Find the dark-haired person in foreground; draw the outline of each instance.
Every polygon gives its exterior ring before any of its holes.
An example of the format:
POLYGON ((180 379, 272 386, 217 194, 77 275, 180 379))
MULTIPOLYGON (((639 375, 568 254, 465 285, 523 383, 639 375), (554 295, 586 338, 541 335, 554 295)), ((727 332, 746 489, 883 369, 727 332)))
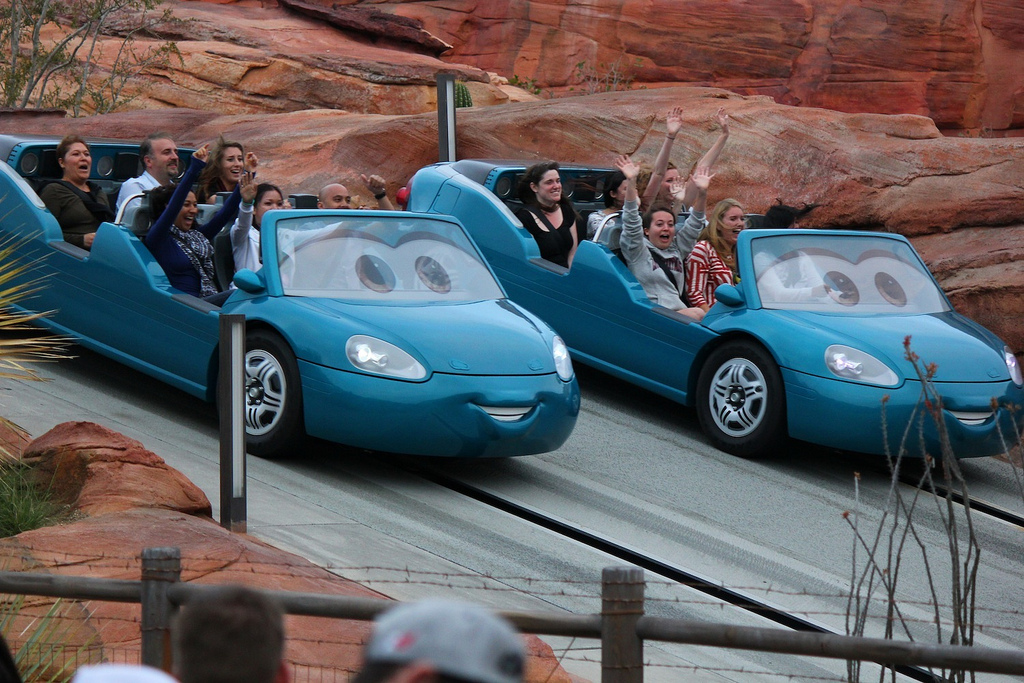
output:
POLYGON ((285 638, 283 609, 276 602, 261 592, 241 586, 223 586, 211 595, 205 595, 184 604, 172 628, 173 673, 181 683, 288 683, 291 677, 289 668, 283 658, 285 638))

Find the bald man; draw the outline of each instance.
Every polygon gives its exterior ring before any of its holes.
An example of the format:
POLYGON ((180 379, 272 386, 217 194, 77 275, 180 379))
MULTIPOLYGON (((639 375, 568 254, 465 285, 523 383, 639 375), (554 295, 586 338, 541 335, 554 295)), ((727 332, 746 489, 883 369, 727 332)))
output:
POLYGON ((327 185, 320 190, 318 198, 318 208, 323 209, 352 209, 351 202, 352 198, 347 188, 343 185, 335 183, 327 185))
MULTIPOLYGON (((319 191, 318 208, 325 209, 352 209, 352 197, 347 188, 343 185, 335 183, 326 186, 319 191)), ((382 176, 361 174, 360 178, 377 201, 379 209, 391 211, 396 210, 387 195, 386 188, 386 182, 382 176)))

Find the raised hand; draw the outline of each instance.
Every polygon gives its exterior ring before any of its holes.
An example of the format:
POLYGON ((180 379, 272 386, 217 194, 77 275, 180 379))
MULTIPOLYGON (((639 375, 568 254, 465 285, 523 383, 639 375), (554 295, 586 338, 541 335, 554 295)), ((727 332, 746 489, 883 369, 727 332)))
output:
POLYGON ((192 158, 195 158, 205 163, 207 162, 209 155, 209 142, 196 149, 192 154, 192 158))
POLYGON ((690 177, 691 182, 702 192, 706 192, 710 184, 711 179, 717 174, 710 173, 709 167, 697 166, 690 177))
POLYGON ((257 192, 257 184, 251 171, 246 170, 241 176, 239 181, 240 195, 243 202, 248 205, 252 205, 255 199, 257 192))
POLYGON ((623 173, 627 180, 635 180, 639 174, 641 167, 632 161, 628 155, 621 155, 615 160, 614 164, 617 169, 623 173))
POLYGON ((678 180, 672 181, 669 188, 671 196, 674 202, 681 202, 685 196, 688 181, 684 181, 681 177, 678 180))
POLYGON ((720 107, 716 113, 715 119, 718 124, 722 129, 725 134, 729 134, 729 116, 725 112, 724 108, 720 107))
POLYGON ((379 195, 386 192, 386 182, 382 176, 378 175, 371 175, 361 174, 360 177, 362 181, 374 196, 379 195))
POLYGON ((244 167, 245 171, 251 173, 255 172, 259 164, 257 155, 252 152, 248 152, 245 156, 245 160, 244 167))
POLYGON ((668 114, 666 118, 666 129, 669 136, 674 138, 683 125, 683 109, 680 107, 674 107, 668 114))

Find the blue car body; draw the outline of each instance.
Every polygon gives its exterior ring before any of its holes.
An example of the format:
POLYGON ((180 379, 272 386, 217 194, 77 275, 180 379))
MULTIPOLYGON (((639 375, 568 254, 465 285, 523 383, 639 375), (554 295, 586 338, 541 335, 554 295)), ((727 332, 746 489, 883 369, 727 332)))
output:
MULTIPOLYGON (((717 302, 700 323, 652 303, 622 261, 604 244, 582 240, 569 270, 541 259, 535 242, 510 209, 514 183, 525 167, 509 162, 467 160, 430 166, 417 171, 409 186, 409 210, 454 215, 466 226, 512 299, 551 323, 570 347, 573 358, 690 407, 696 407, 702 426, 715 446, 740 455, 759 456, 779 449, 784 435, 825 446, 874 454, 939 455, 944 438, 959 458, 1003 453, 1016 436, 1012 407, 1024 404, 1020 369, 1006 345, 985 328, 956 313, 908 241, 901 235, 819 230, 744 230, 737 244, 740 282, 718 288, 717 302), (764 286, 803 258, 818 275, 815 292, 829 296, 796 302, 766 300, 764 286), (931 417, 922 398, 928 386, 941 396, 942 409, 931 417), (926 381, 918 374, 934 363, 935 373, 926 381), (907 353, 921 358, 915 368, 907 353)), ((562 169, 563 185, 585 194, 584 208, 594 209, 602 191, 600 172, 570 167, 562 169)))
POLYGON ((431 456, 489 457, 533 454, 556 449, 570 436, 579 411, 579 390, 563 344, 542 320, 509 301, 463 228, 454 219, 403 212, 307 210, 269 211, 262 221, 262 269, 237 274, 238 288, 220 308, 176 290, 144 244, 125 226, 103 222, 89 252, 64 242, 59 225, 29 185, 9 165, 0 163, 0 239, 15 245, 19 262, 34 265, 21 281, 39 280, 40 289, 17 305, 29 311, 53 311, 40 323, 87 347, 209 402, 215 399, 218 381, 219 318, 222 313, 246 316, 246 418, 250 453, 269 456, 289 455, 305 434, 361 448, 431 456), (343 287, 332 281, 334 274, 351 275, 349 259, 369 244, 376 251, 367 268, 343 287), (404 259, 389 282, 378 281, 392 257, 404 259), (298 227, 318 236, 317 246, 297 243, 298 227), (305 265, 318 268, 318 281, 302 283, 305 265), (279 229, 292 240, 282 247, 279 229))

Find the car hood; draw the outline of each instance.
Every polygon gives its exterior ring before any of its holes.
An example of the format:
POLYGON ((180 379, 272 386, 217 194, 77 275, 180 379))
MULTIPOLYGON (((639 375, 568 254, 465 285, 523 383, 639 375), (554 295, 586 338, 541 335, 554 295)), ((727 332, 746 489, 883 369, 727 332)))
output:
MULTIPOLYGON (((551 349, 554 332, 536 318, 507 300, 492 300, 453 304, 416 304, 388 305, 355 303, 332 299, 302 299, 301 304, 321 318, 333 318, 340 328, 334 338, 361 334, 377 337, 398 346, 418 359, 432 372, 472 375, 536 375, 556 372, 551 349)), ((313 347, 307 360, 338 368, 352 368, 345 359, 343 343, 333 353, 313 347)))
POLYGON ((934 379, 938 382, 983 382, 1009 380, 1009 374, 1002 352, 1004 345, 996 336, 980 325, 954 312, 900 316, 849 316, 787 311, 770 311, 771 316, 781 322, 788 320, 792 325, 780 326, 788 329, 789 340, 777 339, 772 347, 778 349, 782 365, 803 371, 809 368, 824 368, 821 358, 827 345, 842 344, 856 347, 873 355, 910 380, 917 374, 906 356, 905 342, 918 358, 922 372, 925 365, 934 364, 936 368, 934 379), (815 358, 799 358, 804 353, 810 353, 815 358), (798 344, 793 343, 794 338, 803 340, 798 344))

